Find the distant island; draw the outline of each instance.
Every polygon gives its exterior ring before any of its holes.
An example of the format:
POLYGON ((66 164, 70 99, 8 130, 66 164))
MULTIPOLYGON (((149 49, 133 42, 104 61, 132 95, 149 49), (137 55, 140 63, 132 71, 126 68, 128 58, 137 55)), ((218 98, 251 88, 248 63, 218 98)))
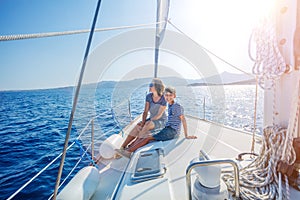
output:
MULTIPOLYGON (((185 79, 181 77, 160 77, 166 85, 181 86, 201 86, 222 85, 252 85, 256 83, 254 76, 246 74, 238 74, 227 72, 223 72, 223 73, 200 79, 192 80, 194 79, 185 79)), ((101 81, 99 84, 103 86, 109 87, 110 86, 114 87, 117 85, 122 86, 126 86, 126 87, 130 86, 134 87, 138 85, 148 84, 152 79, 151 77, 147 78, 139 78, 131 80, 109 81, 101 81)))
MULTIPOLYGON (((205 78, 199 79, 193 80, 195 79, 188 79, 181 77, 160 77, 163 81, 165 85, 171 85, 175 87, 180 86, 191 86, 189 87, 198 86, 207 86, 230 85, 252 85, 256 83, 254 76, 245 74, 239 74, 224 72, 219 75, 216 75, 205 78)), ((112 80, 103 80, 99 82, 95 83, 83 83, 81 87, 90 87, 94 88, 99 87, 111 88, 116 87, 135 87, 144 85, 146 86, 151 81, 153 77, 149 77, 147 78, 140 78, 129 80, 118 80, 120 81, 112 80)), ((67 86, 63 87, 49 88, 34 89, 4 90, 0 92, 15 91, 39 90, 62 89, 72 89, 77 86, 67 86)))
POLYGON ((228 85, 251 85, 256 84, 256 80, 255 79, 252 75, 244 74, 238 74, 226 72, 224 72, 219 75, 216 75, 209 77, 197 80, 189 81, 191 82, 187 85, 190 86, 201 86, 228 85))
POLYGON ((212 86, 216 85, 214 86, 223 85, 252 85, 256 84, 256 83, 255 79, 249 79, 251 80, 240 81, 228 83, 196 83, 188 84, 188 86, 212 86))

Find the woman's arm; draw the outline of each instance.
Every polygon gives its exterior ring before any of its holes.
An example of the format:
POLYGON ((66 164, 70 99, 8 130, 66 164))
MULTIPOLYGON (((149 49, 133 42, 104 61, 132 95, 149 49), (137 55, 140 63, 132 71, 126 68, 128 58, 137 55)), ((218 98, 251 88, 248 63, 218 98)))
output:
POLYGON ((137 123, 141 126, 145 126, 143 125, 145 124, 149 109, 150 105, 150 103, 148 102, 145 103, 144 111, 142 117, 142 121, 139 123, 137 123))
POLYGON ((155 116, 150 119, 152 120, 157 120, 161 118, 166 109, 166 106, 160 106, 159 110, 157 114, 156 116, 155 114, 155 116))
POLYGON ((188 139, 195 139, 198 137, 196 136, 188 136, 187 125, 186 120, 184 115, 181 115, 179 116, 182 122, 183 127, 184 131, 185 138, 188 139))

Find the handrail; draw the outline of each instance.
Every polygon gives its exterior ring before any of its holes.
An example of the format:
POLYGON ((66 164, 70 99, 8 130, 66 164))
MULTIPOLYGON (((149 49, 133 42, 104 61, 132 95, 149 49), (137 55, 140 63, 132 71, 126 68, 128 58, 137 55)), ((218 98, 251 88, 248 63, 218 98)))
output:
POLYGON ((91 133, 91 154, 93 160, 94 158, 94 119, 92 119, 91 130, 92 128, 91 133))
POLYGON ((131 107, 131 103, 129 98, 128 100, 128 106, 129 110, 128 110, 130 118, 130 121, 132 121, 131 107))
POLYGON ((210 160, 210 159, 208 155, 205 151, 201 149, 199 153, 199 158, 202 157, 206 158, 204 159, 206 160, 210 160))
POLYGON ((204 121, 206 119, 205 115, 206 117, 206 99, 204 96, 203 105, 203 117, 204 121))
POLYGON ((239 169, 237 164, 234 160, 228 159, 220 159, 218 160, 208 160, 200 161, 192 163, 187 167, 186 172, 186 182, 188 199, 190 200, 192 199, 191 190, 191 171, 196 167, 203 166, 207 166, 221 164, 230 164, 232 165, 234 169, 235 181, 235 194, 236 198, 239 198, 240 194, 239 181, 239 169))

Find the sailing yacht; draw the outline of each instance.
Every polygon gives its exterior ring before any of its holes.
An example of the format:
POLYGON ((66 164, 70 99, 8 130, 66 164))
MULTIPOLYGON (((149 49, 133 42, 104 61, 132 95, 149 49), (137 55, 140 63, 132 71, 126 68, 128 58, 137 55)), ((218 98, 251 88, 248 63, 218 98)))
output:
MULTIPOLYGON (((81 109, 77 104, 81 98, 87 98, 81 92, 87 83, 95 83, 110 64, 124 54, 138 48, 154 48, 154 77, 160 77, 164 67, 160 68, 159 61, 159 54, 163 51, 173 52, 185 59, 207 77, 218 72, 208 54, 208 50, 198 44, 173 23, 168 17, 170 2, 166 0, 158 0, 156 28, 135 29, 121 34, 103 43, 100 47, 90 54, 89 49, 91 44, 101 1, 98 2, 77 87, 75 93, 67 132, 56 183, 53 195, 49 198, 58 199, 89 199, 93 200, 104 199, 252 199, 300 199, 300 164, 299 143, 300 75, 300 1, 289 0, 278 4, 272 16, 264 20, 264 23, 253 32, 252 39, 256 46, 256 55, 254 59, 253 75, 256 79, 258 87, 264 87, 264 129, 262 135, 255 135, 255 129, 252 134, 195 116, 186 115, 189 130, 199 138, 195 140, 186 140, 182 133, 179 138, 167 141, 152 142, 136 150, 130 158, 123 157, 116 159, 114 149, 118 148, 124 139, 137 123, 141 120, 140 116, 133 120, 118 134, 114 134, 104 139, 98 147, 99 151, 94 149, 95 139, 83 149, 91 154, 91 165, 83 168, 61 189, 61 177, 67 151, 69 147, 69 138, 75 113, 81 109), (135 42, 128 43, 128 38, 135 38, 135 42), (167 26, 172 27, 174 31, 167 30, 167 26)), ((215 91, 220 94, 224 93, 221 86, 209 85, 210 90, 215 91)), ((93 117, 86 125, 93 127, 95 122, 93 117)), ((92 139, 97 134, 92 131, 92 139)), ((15 193, 9 199, 14 198, 15 193)))

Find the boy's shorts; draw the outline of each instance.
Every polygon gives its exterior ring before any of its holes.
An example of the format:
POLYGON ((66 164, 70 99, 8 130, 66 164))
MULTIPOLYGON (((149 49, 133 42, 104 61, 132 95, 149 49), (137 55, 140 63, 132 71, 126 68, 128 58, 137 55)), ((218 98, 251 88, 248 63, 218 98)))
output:
POLYGON ((160 141, 165 141, 173 139, 179 136, 178 135, 178 134, 176 130, 169 126, 166 127, 159 132, 152 135, 155 140, 160 141))

